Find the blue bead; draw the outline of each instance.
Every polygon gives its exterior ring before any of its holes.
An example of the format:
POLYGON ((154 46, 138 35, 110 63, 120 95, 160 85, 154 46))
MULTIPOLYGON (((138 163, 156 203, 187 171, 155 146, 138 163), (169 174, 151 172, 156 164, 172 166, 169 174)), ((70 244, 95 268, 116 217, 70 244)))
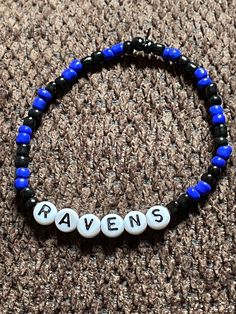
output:
POLYGON ((46 108, 47 104, 46 101, 39 97, 36 97, 34 100, 32 105, 34 108, 39 110, 42 111, 46 108))
POLYGON ((176 61, 181 55, 181 53, 179 49, 175 48, 170 48, 170 51, 168 57, 171 61, 176 61))
POLYGON ((229 159, 230 156, 232 152, 232 147, 228 145, 224 146, 222 146, 218 148, 216 153, 217 155, 218 156, 226 160, 229 159))
POLYGON ((37 92, 38 96, 44 100, 48 103, 53 100, 51 99, 53 98, 51 93, 47 90, 43 88, 40 88, 37 92))
POLYGON ((61 76, 68 81, 74 81, 77 77, 77 72, 74 70, 70 68, 65 69, 62 73, 61 76))
POLYGON ((16 143, 19 144, 29 144, 31 139, 30 135, 27 133, 18 133, 17 137, 16 138, 16 143))
POLYGON ((217 114, 212 117, 212 121, 213 125, 225 124, 226 122, 226 118, 224 114, 217 114))
POLYGON ((195 71, 194 73, 194 77, 195 77, 197 81, 202 80, 200 79, 204 78, 208 76, 208 73, 206 69, 202 67, 198 67, 195 71))
POLYGON ((168 59, 171 51, 171 48, 169 47, 165 47, 163 52, 162 55, 163 60, 164 59, 168 59))
POLYGON ((201 79, 197 82, 197 86, 200 90, 201 89, 207 86, 213 82, 211 78, 208 76, 206 77, 205 77, 201 79))
POLYGON ((200 194, 196 189, 195 187, 190 187, 187 189, 187 193, 189 197, 195 201, 198 201, 200 198, 200 194))
POLYGON ((27 134, 32 135, 33 131, 32 130, 29 126, 23 125, 21 126, 20 126, 18 131, 20 132, 18 133, 29 133, 27 134))
POLYGON ((70 68, 77 72, 78 73, 82 72, 83 68, 81 61, 77 59, 75 59, 70 63, 69 68, 70 68))
POLYGON ((215 106, 211 106, 209 109, 209 113, 211 116, 212 117, 215 115, 219 114, 223 114, 224 112, 223 107, 220 105, 213 105, 215 106))
POLYGON ((224 168, 226 164, 226 161, 222 158, 219 156, 214 156, 211 161, 212 165, 214 165, 220 168, 224 168))
POLYGON ((105 60, 108 61, 114 58, 114 55, 111 49, 112 48, 107 48, 103 50, 102 49, 102 53, 103 55, 105 60))
POLYGON ((122 56, 120 55, 124 54, 124 46, 123 42, 116 44, 111 47, 111 49, 115 57, 122 56))
POLYGON ((16 180, 15 178, 14 185, 17 190, 20 190, 25 188, 28 187, 29 183, 27 179, 23 178, 17 178, 16 180))
POLYGON ((199 195, 205 195, 211 192, 211 187, 207 182, 203 181, 199 181, 196 186, 196 188, 195 186, 196 190, 201 194, 199 195))
POLYGON ((29 169, 30 168, 17 168, 16 171, 16 177, 19 178, 28 178, 30 176, 31 172, 29 169))

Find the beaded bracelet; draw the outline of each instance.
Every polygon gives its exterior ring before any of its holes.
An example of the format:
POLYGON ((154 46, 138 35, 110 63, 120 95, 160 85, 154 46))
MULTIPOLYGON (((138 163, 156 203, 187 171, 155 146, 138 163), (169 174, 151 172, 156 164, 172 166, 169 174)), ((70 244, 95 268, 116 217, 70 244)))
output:
POLYGON ((205 68, 192 62, 177 49, 149 40, 147 35, 146 39, 137 36, 130 41, 121 42, 101 51, 97 51, 80 60, 75 59, 70 64, 54 82, 50 82, 46 87, 39 89, 26 118, 24 118, 23 125, 19 127, 19 132, 16 137, 17 151, 15 160, 16 174, 14 185, 21 202, 26 210, 33 210, 33 215, 38 224, 45 225, 55 223, 56 227, 63 232, 70 232, 76 229, 84 238, 94 238, 101 230, 104 235, 112 238, 121 235, 124 230, 133 235, 141 234, 148 226, 152 229, 159 230, 166 228, 176 217, 184 215, 200 201, 210 193, 215 186, 232 152, 232 147, 228 145, 226 121, 222 105, 222 99, 219 95, 218 88, 209 76, 205 68), (207 171, 201 176, 201 180, 194 186, 189 187, 179 198, 166 205, 156 205, 149 208, 145 214, 139 211, 131 211, 123 218, 117 214, 108 214, 100 220, 95 214, 86 214, 79 217, 76 211, 70 208, 64 208, 58 211, 54 204, 48 201, 38 201, 33 190, 29 185, 28 179, 31 173, 28 167, 31 136, 39 125, 43 114, 51 103, 58 97, 63 96, 83 74, 93 71, 95 67, 107 64, 113 60, 117 61, 126 55, 132 55, 134 51, 161 56, 165 61, 169 61, 174 64, 177 70, 188 78, 192 78, 195 82, 198 90, 206 102, 213 126, 212 130, 215 144, 215 154, 207 171))

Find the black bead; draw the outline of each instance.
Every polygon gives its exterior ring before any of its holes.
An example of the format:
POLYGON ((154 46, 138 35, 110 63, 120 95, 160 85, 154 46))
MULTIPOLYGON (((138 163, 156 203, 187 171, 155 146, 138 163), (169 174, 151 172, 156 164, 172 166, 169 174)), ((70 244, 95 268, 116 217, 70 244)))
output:
POLYGON ((93 64, 93 60, 91 56, 86 56, 88 57, 83 58, 80 60, 82 64, 83 69, 87 71, 91 69, 93 64))
POLYGON ((134 50, 134 48, 131 41, 125 41, 124 44, 124 52, 127 54, 132 54, 134 50))
POLYGON ((224 124, 219 124, 221 125, 217 125, 213 127, 213 136, 214 138, 219 137, 227 137, 228 133, 227 130, 227 126, 224 124))
POLYGON ((146 53, 151 53, 153 49, 154 45, 153 41, 149 40, 146 40, 144 43, 143 47, 143 51, 146 53))
POLYGON ((57 92, 57 86, 56 82, 52 81, 54 82, 51 82, 44 88, 49 91, 54 99, 56 98, 57 92))
POLYGON ((180 195, 177 201, 179 204, 180 209, 184 212, 186 213, 190 211, 193 205, 193 202, 192 201, 186 193, 185 193, 181 195, 180 195))
POLYGON ((20 144, 22 145, 17 145, 17 155, 20 156, 28 157, 29 156, 30 146, 31 145, 25 144, 20 144))
POLYGON ((31 108, 28 112, 28 116, 33 117, 35 120, 39 122, 40 121, 41 121, 43 113, 41 113, 43 112, 39 110, 34 108, 31 108))
POLYGON ((228 145, 228 139, 225 137, 215 137, 214 139, 215 145, 216 150, 218 147, 228 145))
POLYGON ((177 201, 171 201, 168 205, 167 203, 167 207, 170 212, 171 216, 172 217, 177 216, 179 211, 179 205, 177 201))
POLYGON ((184 68, 184 72, 187 77, 192 77, 195 71, 198 67, 199 66, 194 63, 190 61, 191 62, 187 63, 186 67, 184 68))
POLYGON ((21 200, 25 202, 27 200, 30 198, 34 197, 35 193, 35 192, 31 187, 28 187, 24 188, 24 189, 20 191, 20 196, 21 200))
POLYGON ((27 167, 29 163, 29 158, 24 156, 16 156, 15 159, 15 165, 17 168, 20 167, 27 167))
POLYGON ((23 123, 23 125, 29 126, 34 132, 35 129, 37 124, 35 119, 33 117, 29 116, 29 117, 24 118, 23 123))
POLYGON ((221 105, 222 103, 222 98, 218 95, 214 95, 210 97, 207 101, 208 108, 209 107, 215 105, 221 105))
POLYGON ((165 48, 165 45, 158 43, 154 43, 152 50, 152 53, 155 55, 160 56, 162 55, 165 48))
POLYGON ((93 52, 91 55, 91 57, 94 63, 97 64, 101 63, 105 60, 104 59, 103 55, 101 51, 95 51, 97 52, 93 52))
POLYGON ((136 37, 132 39, 132 44, 135 50, 140 51, 144 50, 143 49, 144 43, 144 39, 140 37, 136 37))
POLYGON ((176 62, 176 66, 179 68, 177 69, 184 70, 187 65, 190 61, 190 60, 187 56, 183 55, 179 57, 176 62))
POLYGON ((201 177, 201 180, 208 183, 209 185, 214 186, 215 182, 215 178, 212 174, 208 173, 204 173, 201 177))
POLYGON ((24 206, 26 210, 30 210, 34 208, 38 201, 39 200, 35 197, 29 199, 25 202, 24 206))
POLYGON ((208 172, 210 175, 211 173, 214 178, 218 178, 221 174, 222 173, 222 169, 214 165, 210 165, 208 168, 208 172))
POLYGON ((61 77, 56 78, 55 81, 57 88, 56 87, 57 93, 57 95, 60 96, 67 92, 68 92, 71 87, 71 83, 69 82, 64 78, 60 76, 61 77))
POLYGON ((205 89, 205 99, 209 99, 211 96, 219 94, 218 93, 218 89, 216 84, 214 83, 212 83, 208 85, 205 89))

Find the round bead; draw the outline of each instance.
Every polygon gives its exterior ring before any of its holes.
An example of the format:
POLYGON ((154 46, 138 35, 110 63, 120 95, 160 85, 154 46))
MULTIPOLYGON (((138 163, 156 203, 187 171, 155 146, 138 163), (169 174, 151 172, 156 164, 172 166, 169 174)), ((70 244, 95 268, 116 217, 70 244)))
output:
POLYGON ((127 232, 133 235, 138 235, 145 231, 147 224, 146 216, 141 212, 137 211, 131 211, 125 216, 124 221, 124 227, 127 232))
POLYGON ((226 164, 226 161, 222 158, 218 156, 214 156, 211 161, 212 165, 216 166, 220 168, 224 168, 226 164))
POLYGON ((124 52, 124 43, 122 42, 117 44, 116 44, 111 47, 111 51, 112 51, 114 56, 116 57, 121 56, 124 52))
POLYGON ((202 89, 206 87, 207 86, 212 83, 212 82, 211 78, 207 76, 208 77, 205 77, 201 79, 197 82, 197 85, 198 89, 202 89))
POLYGON ((28 167, 29 162, 29 158, 24 156, 16 156, 15 159, 15 164, 16 168, 24 167, 28 167))
POLYGON ((42 111, 46 108, 47 104, 45 100, 39 97, 35 97, 34 101, 33 99, 33 105, 32 103, 33 108, 37 109, 41 111, 42 111))
POLYGON ((205 173, 201 176, 201 180, 206 182, 210 185, 213 186, 215 183, 215 179, 213 175, 209 173, 205 173))
POLYGON ((88 56, 83 58, 82 57, 81 61, 83 69, 84 70, 86 70, 87 71, 91 69, 93 65, 93 60, 91 56, 88 56))
POLYGON ((24 206, 26 210, 31 210, 35 207, 38 202, 38 199, 34 197, 31 198, 30 198, 25 202, 24 206))
POLYGON ((230 156, 232 152, 232 147, 228 145, 224 146, 222 146, 218 148, 216 154, 220 157, 226 160, 229 159, 230 156))
POLYGON ((17 155, 20 156, 28 157, 29 156, 30 146, 31 145, 25 144, 20 144, 22 145, 18 145, 17 148, 17 155))
POLYGON ((42 111, 39 110, 34 108, 30 108, 28 112, 29 117, 32 117, 39 122, 41 119, 43 114, 42 111))
POLYGON ((209 84, 206 88, 204 92, 205 92, 205 99, 208 100, 211 96, 219 94, 218 93, 218 89, 216 84, 214 83, 210 83, 212 84, 209 84))
POLYGON ((164 59, 168 59, 171 51, 171 48, 169 47, 165 47, 163 52, 162 55, 163 60, 164 59))
POLYGON ((42 225, 49 225, 51 224, 55 221, 55 217, 57 213, 57 209, 55 206, 55 205, 48 201, 44 201, 37 203, 35 207, 34 206, 33 214, 35 221, 42 225))
POLYGON ((198 201, 200 198, 200 194, 196 189, 195 187, 190 187, 187 189, 187 193, 189 197, 195 201, 198 201))
POLYGON ((71 83, 63 77, 61 76, 55 79, 56 87, 57 85, 56 91, 57 89, 57 95, 62 95, 70 89, 71 85, 71 83))
POLYGON ((28 187, 29 183, 27 179, 23 178, 17 178, 16 180, 15 178, 14 185, 16 189, 17 190, 21 190, 27 187, 28 187))
POLYGON ((208 76, 208 73, 206 69, 202 67, 199 67, 195 70, 194 75, 195 79, 198 81, 202 79, 203 78, 208 76))
POLYGON ((196 186, 197 187, 195 187, 198 192, 202 195, 205 195, 211 192, 211 187, 207 182, 203 181, 199 181, 196 186))
POLYGON ((52 81, 54 82, 51 82, 44 88, 49 91, 53 98, 55 98, 57 93, 57 86, 56 82, 52 81))
POLYGON ((18 178, 22 177, 20 178, 27 178, 29 177, 31 173, 29 168, 25 168, 21 167, 23 168, 17 168, 16 171, 16 177, 18 178))
POLYGON ((39 97, 46 101, 48 103, 52 101, 53 97, 51 93, 46 89, 45 88, 41 88, 39 89, 38 89, 37 93, 39 97))
POLYGON ((104 57, 101 51, 96 51, 92 53, 91 56, 91 57, 93 61, 95 66, 100 64, 104 61, 104 57))
POLYGON ((134 48, 131 41, 125 41, 124 44, 124 52, 127 54, 132 54, 134 50, 134 48))
POLYGON ((100 220, 96 215, 92 214, 85 214, 79 218, 77 225, 77 229, 80 234, 85 238, 92 238, 96 237, 99 233, 101 228, 101 224, 100 220))
POLYGON ((208 106, 217 105, 221 105, 222 103, 222 98, 218 95, 214 95, 212 96, 207 100, 207 104, 208 106))
POLYGON ((25 125, 21 125, 19 128, 18 132, 21 133, 29 133, 27 134, 32 135, 33 131, 32 130, 29 126, 25 125))
POLYGON ((224 124, 220 124, 216 126, 214 126, 213 131, 213 136, 216 137, 227 137, 228 133, 227 130, 227 126, 224 124))
POLYGON ((119 236, 123 233, 124 229, 124 224, 123 220, 119 215, 115 214, 109 214, 105 216, 104 216, 101 221, 101 230, 103 233, 105 235, 110 238, 114 238, 119 236))
POLYGON ((30 135, 27 133, 19 133, 16 138, 16 143, 19 144, 29 144, 31 139, 30 135))
POLYGON ((172 61, 176 61, 181 55, 181 53, 179 49, 175 48, 171 48, 170 51, 169 55, 169 59, 172 61))
POLYGON ((216 149, 221 146, 229 145, 228 144, 228 139, 224 137, 215 137, 214 140, 216 149))
POLYGON ((143 47, 143 51, 146 53, 151 53, 153 49, 154 45, 153 41, 149 40, 145 40, 143 47))
POLYGON ((215 115, 219 114, 223 114, 224 112, 223 107, 220 105, 215 105, 210 107, 209 108, 209 113, 211 116, 212 117, 215 115))
POLYGON ((136 37, 132 39, 132 44, 134 49, 138 51, 141 51, 143 49, 144 39, 140 37, 136 37))
POLYGON ((111 49, 112 48, 104 48, 106 49, 102 50, 103 58, 104 56, 105 61, 109 61, 113 59, 114 57, 114 55, 111 49))
POLYGON ((162 44, 156 43, 155 42, 152 49, 152 53, 155 55, 160 56, 162 55, 165 48, 166 47, 162 44))
POLYGON ((35 193, 35 192, 31 187, 28 187, 24 188, 24 189, 20 191, 20 198, 23 200, 21 201, 25 201, 29 199, 30 198, 34 197, 35 193))
POLYGON ((190 61, 188 57, 184 55, 181 55, 178 59, 176 63, 177 67, 178 67, 178 69, 182 71, 187 65, 190 61))
POLYGON ((217 114, 212 117, 212 121, 213 125, 225 124, 226 122, 226 118, 224 114, 217 114))
POLYGON ((61 75, 62 77, 71 82, 75 81, 75 80, 77 77, 77 72, 74 70, 70 68, 68 68, 64 70, 61 75))
POLYGON ((198 67, 198 65, 190 61, 190 63, 189 61, 184 69, 184 72, 185 76, 191 78, 194 74, 194 73, 198 67))
POLYGON ((217 179, 221 174, 222 173, 222 169, 218 167, 215 165, 210 165, 208 168, 208 172, 210 175, 211 173, 213 177, 217 179))
POLYGON ((76 229, 79 217, 76 211, 70 208, 64 208, 57 213, 55 217, 55 224, 57 228, 61 231, 66 233, 69 232, 73 231, 76 229))
POLYGON ((69 66, 70 68, 78 73, 81 73, 82 72, 83 68, 81 61, 77 59, 74 59, 70 64, 69 66))
POLYGON ((146 214, 147 223, 149 227, 155 230, 161 230, 163 229, 169 224, 170 220, 170 213, 167 207, 165 207, 161 205, 157 205, 150 208, 149 208, 146 214))

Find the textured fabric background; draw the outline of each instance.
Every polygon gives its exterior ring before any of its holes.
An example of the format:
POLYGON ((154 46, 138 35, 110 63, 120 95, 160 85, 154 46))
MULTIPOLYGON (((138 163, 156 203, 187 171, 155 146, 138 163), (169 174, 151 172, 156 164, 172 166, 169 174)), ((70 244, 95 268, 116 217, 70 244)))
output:
MULTIPOLYGON (((1 61, 0 116, 0 232, 0 313, 195 313, 235 313, 236 288, 235 205, 235 159, 231 159, 225 176, 206 204, 201 206, 199 214, 193 215, 176 227, 163 233, 147 233, 141 238, 124 237, 109 241, 102 237, 93 241, 84 241, 76 232, 70 235, 59 234, 54 227, 40 227, 16 208, 13 191, 15 140, 16 131, 27 111, 37 88, 54 79, 74 56, 83 57, 97 49, 106 47, 118 41, 145 34, 148 28, 152 26, 151 39, 178 47, 193 60, 203 64, 217 83, 223 97, 232 144, 236 136, 235 115, 236 108, 235 101, 235 1, 146 1, 98 0, 80 1, 0 0, 1 20, 1 40, 0 57, 1 61)), ((197 181, 208 166, 212 150, 212 140, 209 130, 207 113, 194 88, 176 75, 171 67, 154 58, 149 60, 140 56, 135 58, 84 78, 59 102, 51 107, 34 138, 31 152, 32 186, 37 190, 39 199, 47 198, 56 204, 59 209, 65 206, 77 208, 79 214, 94 212, 100 217, 109 212, 118 212, 122 215, 133 209, 145 210, 153 204, 167 203, 197 181)))

